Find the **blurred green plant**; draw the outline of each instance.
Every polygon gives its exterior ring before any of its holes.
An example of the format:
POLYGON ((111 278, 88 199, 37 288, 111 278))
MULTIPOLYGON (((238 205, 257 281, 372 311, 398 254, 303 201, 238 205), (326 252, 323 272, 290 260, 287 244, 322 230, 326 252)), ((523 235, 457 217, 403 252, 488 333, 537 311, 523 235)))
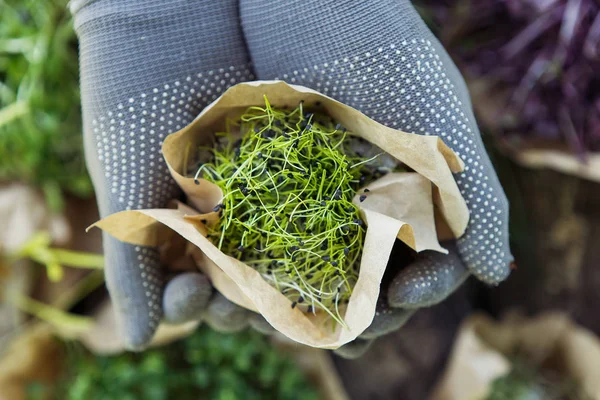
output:
POLYGON ((508 374, 500 377, 493 381, 490 395, 485 400, 591 400, 572 379, 557 376, 546 371, 541 371, 539 367, 533 366, 517 358, 513 360, 512 368, 508 374))
POLYGON ((48 232, 43 231, 35 233, 24 246, 17 252, 9 257, 8 263, 13 262, 17 259, 28 258, 46 267, 48 279, 53 282, 58 282, 63 278, 64 274, 63 265, 67 265, 75 268, 92 269, 103 269, 104 265, 104 258, 100 255, 55 248, 51 248, 52 240, 48 232))
POLYGON ((266 337, 250 330, 234 334, 222 334, 203 326, 190 337, 163 347, 140 353, 127 353, 116 356, 93 356, 78 345, 71 343, 65 344, 67 351, 67 371, 59 383, 52 389, 38 384, 29 387, 29 400, 53 398, 64 400, 163 400, 170 399, 187 400, 206 399, 225 400, 248 399, 281 399, 308 400, 319 399, 316 391, 293 362, 273 348, 266 337))
POLYGON ((0 0, 0 181, 19 180, 42 188, 52 209, 59 210, 63 207, 63 192, 69 192, 84 198, 92 194, 92 187, 85 168, 82 147, 80 99, 78 80, 78 66, 77 41, 67 7, 67 0, 46 1, 28 0, 0 0))

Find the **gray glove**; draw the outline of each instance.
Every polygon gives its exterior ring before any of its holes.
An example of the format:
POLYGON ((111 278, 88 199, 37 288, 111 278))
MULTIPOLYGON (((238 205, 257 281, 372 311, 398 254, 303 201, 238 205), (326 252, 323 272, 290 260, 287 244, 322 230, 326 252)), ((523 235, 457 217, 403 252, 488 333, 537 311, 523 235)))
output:
MULTIPOLYGON (((161 143, 166 136, 190 123, 200 111, 234 83, 254 79, 239 23, 238 0, 221 0, 217 2, 192 2, 187 0, 151 1, 119 0, 75 0, 70 4, 80 42, 81 86, 83 106, 86 159, 96 190, 101 216, 128 209, 165 207, 167 201, 179 195, 160 153, 161 143)), ((137 247, 125 244, 105 235, 106 279, 125 344, 129 349, 143 349, 151 339, 161 318, 176 322, 199 318, 211 290, 209 282, 198 274, 197 279, 179 279, 170 283, 163 297, 164 280, 156 249, 137 247)), ((227 318, 231 312, 222 306, 222 298, 215 296, 209 308, 209 321, 216 321, 220 316, 227 318)))
MULTIPOLYGON (((387 304, 383 302, 371 328, 363 335, 371 339, 398 327, 408 319, 403 311, 390 312, 389 307, 412 309, 432 305, 444 299, 471 274, 493 286, 508 277, 512 260, 508 238, 508 203, 484 147, 473 115, 467 88, 460 74, 443 48, 429 30, 408 0, 361 1, 357 0, 297 0, 284 2, 273 0, 241 0, 240 5, 242 25, 256 74, 259 79, 279 79, 313 88, 355 108, 381 123, 408 132, 439 135, 466 163, 465 171, 455 177, 472 215, 467 231, 450 249, 451 254, 425 253, 413 264, 399 272, 387 290, 387 304)), ((345 345, 340 352, 347 356, 354 356, 369 346, 355 342, 352 346, 360 351, 350 354, 345 345)))

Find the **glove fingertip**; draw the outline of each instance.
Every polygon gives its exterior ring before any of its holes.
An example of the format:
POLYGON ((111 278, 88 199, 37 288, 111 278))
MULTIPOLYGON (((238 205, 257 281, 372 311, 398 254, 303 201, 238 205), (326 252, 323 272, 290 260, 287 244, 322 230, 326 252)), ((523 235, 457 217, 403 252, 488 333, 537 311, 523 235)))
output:
POLYGON ((248 326, 248 320, 250 316, 249 311, 231 302, 220 293, 216 292, 208 306, 205 315, 205 321, 214 330, 225 333, 231 333, 238 332, 244 329, 248 326))
POLYGON ((157 250, 153 248, 143 248, 124 243, 105 235, 104 244, 106 262, 105 269, 106 282, 115 312, 118 329, 121 335, 123 345, 127 350, 138 351, 145 349, 151 341, 162 317, 163 313, 161 300, 163 289, 163 279, 157 250))
POLYGON ((176 324, 194 320, 200 320, 212 294, 212 285, 206 276, 197 272, 188 272, 176 276, 170 281, 166 285, 163 297, 164 320, 169 323, 176 324))
POLYGON ((124 348, 130 351, 139 352, 145 350, 149 345, 156 331, 158 324, 155 324, 154 319, 149 315, 140 314, 134 317, 133 318, 131 310, 123 311, 114 310, 117 314, 117 318, 119 326, 120 335, 122 339, 124 348))
POLYGON ((274 333, 275 329, 271 325, 262 315, 258 314, 253 314, 249 319, 249 325, 255 330, 262 334, 266 335, 270 335, 274 333))
POLYGON ((494 286, 498 285, 507 279, 510 274, 512 269, 513 262, 512 260, 504 263, 505 264, 500 264, 495 267, 483 267, 476 265, 469 265, 472 274, 479 280, 489 285, 494 286))
POLYGON ((388 334, 399 329, 404 326, 416 311, 417 310, 407 309, 379 308, 371 324, 359 337, 362 339, 374 339, 388 334))
POLYGON ((334 351, 335 354, 343 358, 351 360, 356 359, 360 357, 365 354, 372 344, 373 344, 374 340, 363 340, 358 338, 342 346, 335 350, 334 351))
POLYGON ((417 261, 398 273, 389 286, 387 295, 389 306, 396 308, 415 309, 430 306, 441 302, 457 289, 467 279, 470 273, 452 249, 448 255, 438 254, 424 254, 417 261))

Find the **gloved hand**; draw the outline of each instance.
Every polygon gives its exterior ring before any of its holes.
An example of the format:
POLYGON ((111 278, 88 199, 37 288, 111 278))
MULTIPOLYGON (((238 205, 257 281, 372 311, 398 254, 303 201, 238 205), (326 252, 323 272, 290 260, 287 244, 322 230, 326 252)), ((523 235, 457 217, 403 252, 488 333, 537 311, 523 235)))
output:
MULTIPOLYGON (((151 1, 121 0, 73 0, 71 6, 80 43, 80 62, 86 159, 95 187, 102 217, 122 210, 165 207, 168 201, 179 194, 160 153, 162 141, 169 134, 182 128, 193 120, 198 113, 231 85, 254 78, 239 22, 238 0, 192 2, 187 0, 151 1)), ((130 246, 105 235, 104 242, 106 279, 126 348, 142 349, 149 343, 161 318, 174 322, 199 318, 206 307, 206 319, 215 327, 229 331, 247 326, 250 313, 225 301, 221 295, 213 294, 208 280, 199 273, 177 277, 165 286, 165 278, 160 267, 157 249, 130 246)))
POLYGON ((487 284, 496 285, 508 276, 512 259, 508 239, 508 203, 485 150, 473 115, 467 88, 460 74, 443 48, 429 30, 408 0, 380 0, 375 2, 352 0, 297 0, 284 2, 275 0, 240 0, 241 22, 256 75, 260 79, 279 79, 313 88, 361 111, 368 116, 388 126, 417 134, 437 134, 465 161, 465 170, 455 177, 470 210, 470 222, 465 235, 456 241, 456 246, 447 246, 451 254, 424 253, 412 264, 399 272, 382 296, 374 322, 359 340, 342 347, 337 353, 347 357, 357 356, 367 348, 370 340, 400 327, 415 309, 435 304, 450 295, 471 273, 487 284))
MULTIPOLYGON (((351 1, 302 2, 242 1, 241 8, 232 0, 197 5, 184 0, 138 2, 134 0, 73 1, 72 6, 79 38, 86 155, 103 216, 125 209, 161 207, 178 192, 160 155, 160 145, 166 135, 186 125, 208 104, 233 83, 254 79, 239 22, 240 14, 255 68, 260 79, 278 78, 315 88, 358 109, 382 123, 411 132, 439 134, 467 162, 467 170, 456 179, 471 209, 471 225, 450 256, 427 254, 396 277, 388 293, 383 293, 375 320, 360 340, 339 350, 347 353, 350 348, 365 348, 369 340, 400 327, 417 308, 439 302, 469 276, 463 260, 471 272, 490 284, 498 283, 508 274, 507 203, 482 145, 473 119, 466 89, 456 69, 407 1, 385 1, 367 5, 351 1)), ((127 347, 142 349, 150 340, 164 311, 167 320, 180 321, 199 317, 211 292, 208 281, 198 274, 196 279, 176 278, 169 283, 163 297, 164 280, 161 276, 156 249, 128 246, 105 235, 106 277, 127 347)), ((264 319, 234 306, 215 293, 205 314, 212 326, 226 330, 239 329, 249 323, 258 330, 269 331, 264 319)))

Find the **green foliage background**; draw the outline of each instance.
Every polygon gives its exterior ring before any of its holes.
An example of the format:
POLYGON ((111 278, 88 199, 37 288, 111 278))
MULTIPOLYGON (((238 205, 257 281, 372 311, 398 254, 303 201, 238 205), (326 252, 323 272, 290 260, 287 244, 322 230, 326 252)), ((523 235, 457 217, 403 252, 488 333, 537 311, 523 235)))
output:
POLYGON ((75 344, 65 344, 68 352, 66 373, 60 382, 53 388, 36 385, 29 387, 29 400, 39 400, 51 398, 63 400, 165 400, 169 399, 188 400, 206 399, 225 400, 250 399, 313 400, 319 399, 317 393, 290 358, 274 349, 266 337, 252 330, 231 334, 223 334, 203 326, 190 337, 158 349, 149 350, 142 353, 127 353, 116 356, 93 356, 75 344))
POLYGON ((66 0, 49 1, 29 0, 0 0, 0 182, 18 180, 41 187, 44 191, 50 206, 56 211, 62 208, 63 193, 68 192, 84 197, 92 195, 92 187, 85 168, 82 146, 80 100, 78 80, 78 65, 77 42, 66 0))
MULTIPOLYGON (((0 0, 0 182, 19 181, 39 187, 44 191, 49 207, 60 212, 64 206, 64 194, 69 193, 81 197, 89 197, 94 193, 85 167, 82 140, 77 42, 66 0, 0 0)), ((131 353, 109 357, 94 356, 75 343, 64 344, 68 353, 66 373, 56 386, 31 385, 28 397, 33 400, 53 398, 61 400, 196 399, 289 399, 310 400, 318 398, 316 393, 292 360, 277 353, 265 337, 251 331, 224 335, 203 327, 190 337, 165 347, 137 354, 131 353)))

